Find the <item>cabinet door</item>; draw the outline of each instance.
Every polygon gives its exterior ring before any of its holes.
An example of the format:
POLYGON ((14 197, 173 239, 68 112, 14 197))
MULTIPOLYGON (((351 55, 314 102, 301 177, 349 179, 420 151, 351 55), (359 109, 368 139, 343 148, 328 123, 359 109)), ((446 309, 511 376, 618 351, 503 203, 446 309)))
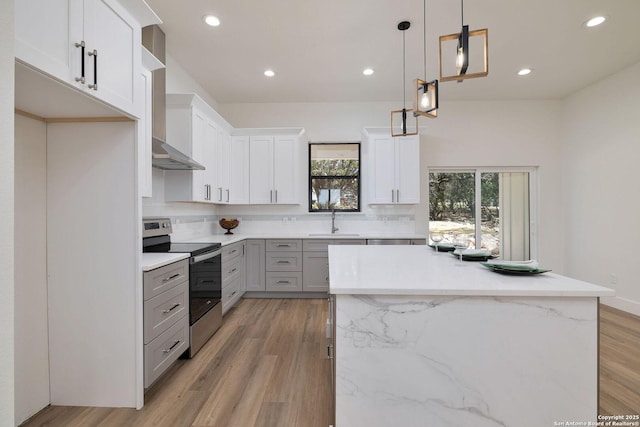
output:
POLYGON ((79 87, 82 85, 76 82, 74 77, 81 77, 81 63, 82 53, 80 47, 76 48, 74 43, 80 43, 83 39, 83 4, 82 0, 20 0, 15 2, 15 54, 17 59, 54 77, 79 87))
POLYGON ((141 197, 152 197, 152 119, 151 112, 152 105, 151 94, 152 88, 151 86, 152 72, 143 67, 140 78, 141 82, 140 89, 144 107, 144 112, 137 124, 137 132, 139 180, 139 189, 141 197))
MULTIPOLYGON (((193 107, 192 114, 192 138, 191 155, 194 160, 202 164, 206 167, 206 162, 204 158, 205 154, 205 133, 207 129, 207 120, 203 113, 193 107)), ((211 190, 206 186, 205 177, 206 170, 195 170, 186 172, 193 174, 192 185, 192 199, 195 201, 207 201, 211 190)), ((209 150, 213 147, 208 146, 209 150)))
POLYGON ((393 203, 395 200, 395 145, 393 137, 377 137, 375 136, 370 139, 370 147, 371 159, 369 160, 371 165, 370 188, 370 199, 369 203, 393 203))
POLYGON ((273 203, 273 187, 272 183, 273 169, 273 137, 250 137, 250 191, 249 195, 251 204, 268 204, 273 203))
POLYGON ((222 129, 218 130, 217 146, 216 155, 217 153, 216 166, 217 179, 216 190, 213 200, 216 202, 226 204, 230 202, 230 169, 230 135, 222 129))
POLYGON ((410 136, 408 137, 400 137, 396 138, 396 198, 395 202, 403 204, 418 204, 420 201, 420 163, 419 140, 419 136, 410 136))
POLYGON ((283 204, 297 204, 298 200, 296 192, 296 185, 300 179, 297 173, 297 147, 298 137, 276 137, 274 142, 273 157, 274 161, 273 172, 274 203, 283 204))
POLYGON ((140 102, 137 88, 139 81, 141 62, 141 29, 139 24, 120 4, 113 0, 84 0, 84 36, 86 47, 85 61, 87 73, 86 78, 86 87, 89 93, 125 112, 136 117, 140 116, 140 102))
POLYGON ((207 117, 203 115, 203 124, 204 128, 202 152, 202 156, 201 163, 207 168, 203 171, 203 182, 205 194, 204 196, 206 201, 217 201, 218 192, 214 191, 217 185, 217 174, 216 172, 218 151, 217 153, 218 139, 218 130, 215 123, 213 122, 207 117))
POLYGON ((265 291, 265 274, 266 270, 265 263, 265 240, 248 240, 246 243, 246 258, 245 262, 246 274, 246 291, 265 291))
POLYGON ((249 204, 249 178, 250 174, 249 165, 249 137, 245 136, 231 136, 229 166, 230 164, 229 179, 229 185, 230 197, 229 202, 233 204, 249 204))
POLYGON ((327 292, 329 289, 329 274, 328 253, 323 251, 324 252, 305 252, 303 255, 303 283, 302 290, 306 292, 327 292))

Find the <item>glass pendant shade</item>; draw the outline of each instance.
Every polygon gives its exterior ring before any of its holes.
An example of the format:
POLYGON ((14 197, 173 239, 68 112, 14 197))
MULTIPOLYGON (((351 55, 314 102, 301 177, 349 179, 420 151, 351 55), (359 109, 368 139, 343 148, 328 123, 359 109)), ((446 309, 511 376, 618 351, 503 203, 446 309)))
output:
POLYGON ((431 118, 437 118, 437 111, 439 107, 438 90, 438 80, 427 82, 420 79, 415 79, 414 91, 413 114, 415 116, 423 116, 431 118))

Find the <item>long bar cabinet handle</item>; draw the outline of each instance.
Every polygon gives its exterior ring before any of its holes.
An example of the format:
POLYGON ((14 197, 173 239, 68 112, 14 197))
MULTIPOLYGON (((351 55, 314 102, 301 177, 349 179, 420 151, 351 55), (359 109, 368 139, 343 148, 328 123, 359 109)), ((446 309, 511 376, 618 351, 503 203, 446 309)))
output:
POLYGON ((75 77, 75 81, 80 83, 83 84, 85 83, 85 43, 86 42, 82 41, 74 44, 76 48, 81 48, 81 76, 79 77, 75 77))
POLYGON ((88 86, 89 88, 97 91, 98 89, 98 76, 97 72, 98 64, 98 53, 95 49, 87 54, 90 56, 93 56, 94 60, 94 84, 89 84, 88 86))

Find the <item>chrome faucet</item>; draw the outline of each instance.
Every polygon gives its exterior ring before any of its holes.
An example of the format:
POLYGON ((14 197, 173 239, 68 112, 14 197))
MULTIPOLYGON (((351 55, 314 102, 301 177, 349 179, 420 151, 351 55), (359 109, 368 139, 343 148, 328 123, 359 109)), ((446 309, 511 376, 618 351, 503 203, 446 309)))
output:
POLYGON ((335 234, 335 232, 339 231, 339 228, 335 227, 335 209, 332 209, 332 221, 331 234, 335 234))

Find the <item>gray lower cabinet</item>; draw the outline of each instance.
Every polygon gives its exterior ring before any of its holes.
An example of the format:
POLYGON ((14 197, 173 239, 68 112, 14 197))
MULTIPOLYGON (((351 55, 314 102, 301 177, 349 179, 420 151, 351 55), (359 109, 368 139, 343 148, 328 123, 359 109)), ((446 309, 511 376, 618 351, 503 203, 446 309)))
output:
POLYGON ((302 291, 307 292, 329 292, 329 287, 328 245, 366 245, 366 239, 305 239, 303 242, 303 270, 302 291))
POLYGON ((223 315, 236 304, 245 292, 245 240, 237 243, 223 247, 222 252, 222 292, 221 299, 223 315))
POLYGON ((143 334, 144 348, 144 387, 148 389, 161 375, 189 346, 188 297, 188 260, 183 260, 144 273, 143 286, 143 308, 144 330, 143 334))
POLYGON ((265 256, 265 290, 269 292, 299 292, 303 290, 302 269, 303 265, 302 260, 302 240, 298 239, 267 239, 265 242, 266 247, 265 256))
POLYGON ((266 286, 265 275, 266 271, 265 262, 265 251, 266 243, 264 239, 251 239, 245 241, 245 258, 246 286, 246 291, 266 291, 266 286))

